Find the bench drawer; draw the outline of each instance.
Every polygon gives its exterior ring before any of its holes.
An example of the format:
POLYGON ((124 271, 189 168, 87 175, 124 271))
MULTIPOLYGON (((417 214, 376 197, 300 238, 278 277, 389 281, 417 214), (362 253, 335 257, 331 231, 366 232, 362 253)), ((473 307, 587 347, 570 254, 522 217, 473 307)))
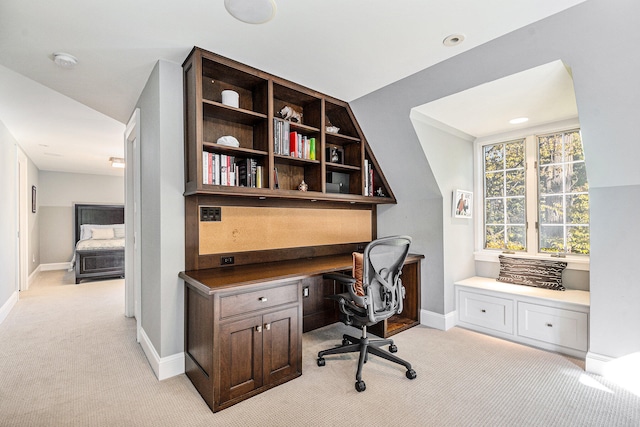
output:
POLYGON ((502 332, 513 334, 513 300, 506 299, 464 291, 460 291, 458 304, 460 321, 502 332))
POLYGON ((518 335, 524 337, 578 350, 583 351, 587 351, 588 327, 588 316, 586 313, 522 302, 518 302, 518 335))
POLYGON ((298 301, 298 281, 289 284, 279 285, 275 287, 268 288, 255 291, 238 293, 224 296, 220 298, 220 318, 222 319, 236 315, 245 314, 264 309, 298 301))

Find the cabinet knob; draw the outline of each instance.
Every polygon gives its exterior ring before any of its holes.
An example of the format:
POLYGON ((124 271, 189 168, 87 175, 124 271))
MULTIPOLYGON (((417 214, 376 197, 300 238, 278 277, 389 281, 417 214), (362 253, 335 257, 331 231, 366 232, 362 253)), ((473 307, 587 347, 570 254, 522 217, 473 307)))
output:
POLYGON ((486 313, 486 310, 485 309, 481 309, 482 314, 483 313, 486 313))
POLYGON ((260 333, 261 331, 262 333, 262 327, 263 326, 260 325, 256 326, 256 332, 260 333))
POLYGON ((271 325, 269 324, 271 323, 268 323, 264 325, 264 329, 268 331, 269 330, 270 330, 271 325))
POLYGON ((267 302, 267 298, 265 297, 261 297, 260 296, 259 301, 263 302, 267 302))
POLYGON ((553 327, 553 324, 549 323, 547 323, 546 326, 549 327, 553 327))

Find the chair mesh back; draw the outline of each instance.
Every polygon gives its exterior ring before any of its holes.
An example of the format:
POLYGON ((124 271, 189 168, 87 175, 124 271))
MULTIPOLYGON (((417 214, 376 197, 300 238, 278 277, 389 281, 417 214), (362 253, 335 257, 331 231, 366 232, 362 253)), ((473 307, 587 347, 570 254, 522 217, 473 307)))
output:
POLYGON ((372 302, 368 307, 369 321, 374 322, 382 320, 402 311, 403 305, 402 301, 404 296, 402 284, 400 278, 402 267, 408 253, 411 240, 409 236, 393 236, 375 240, 365 248, 364 257, 363 285, 372 302))

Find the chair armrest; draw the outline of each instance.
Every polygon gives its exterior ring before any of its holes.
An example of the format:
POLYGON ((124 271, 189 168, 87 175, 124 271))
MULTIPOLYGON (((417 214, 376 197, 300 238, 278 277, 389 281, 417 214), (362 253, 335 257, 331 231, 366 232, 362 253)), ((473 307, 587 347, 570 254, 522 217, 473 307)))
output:
POLYGON ((323 274, 323 278, 326 279, 334 280, 340 282, 344 284, 352 284, 356 282, 355 278, 352 277, 344 274, 338 273, 325 273, 327 274, 323 274))

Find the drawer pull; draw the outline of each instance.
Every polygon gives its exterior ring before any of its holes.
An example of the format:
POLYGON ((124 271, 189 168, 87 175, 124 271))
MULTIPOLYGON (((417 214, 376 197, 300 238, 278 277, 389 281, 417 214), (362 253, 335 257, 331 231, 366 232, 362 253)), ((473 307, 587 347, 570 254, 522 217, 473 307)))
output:
POLYGON ((553 324, 549 323, 547 323, 546 326, 549 327, 553 327, 553 324))
POLYGON ((260 297, 258 300, 262 302, 267 302, 267 298, 265 297, 260 297))
POLYGON ((268 323, 264 325, 264 329, 268 331, 269 330, 270 330, 271 325, 269 324, 271 323, 268 323))
POLYGON ((262 333, 262 327, 263 326, 260 325, 256 326, 256 332, 260 333, 261 331, 262 333))
POLYGON ((486 310, 485 309, 481 309, 482 314, 483 313, 486 313, 486 310))

